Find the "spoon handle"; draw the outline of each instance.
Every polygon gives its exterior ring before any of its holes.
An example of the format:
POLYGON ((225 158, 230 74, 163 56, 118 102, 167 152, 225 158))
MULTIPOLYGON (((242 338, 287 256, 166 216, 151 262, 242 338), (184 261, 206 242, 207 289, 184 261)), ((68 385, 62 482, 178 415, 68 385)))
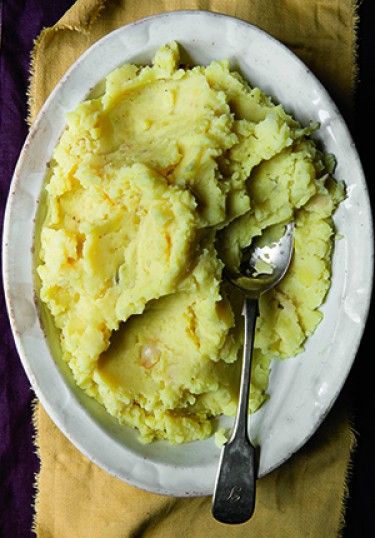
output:
POLYGON ((212 511, 213 516, 220 522, 233 524, 242 523, 250 519, 254 510, 255 500, 256 461, 254 448, 250 442, 248 435, 248 412, 250 388, 251 361, 252 357, 256 320, 258 312, 258 303, 256 299, 246 298, 244 302, 243 313, 245 320, 244 346, 239 401, 233 432, 230 439, 224 446, 222 450, 213 498, 212 511))

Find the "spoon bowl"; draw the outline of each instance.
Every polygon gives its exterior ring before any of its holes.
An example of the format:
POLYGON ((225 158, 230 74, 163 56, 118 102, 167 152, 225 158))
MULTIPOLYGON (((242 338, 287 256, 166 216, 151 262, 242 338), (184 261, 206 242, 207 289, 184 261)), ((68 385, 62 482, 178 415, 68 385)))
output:
POLYGON ((227 271, 226 276, 229 281, 234 285, 239 288, 248 296, 259 298, 260 294, 271 289, 277 285, 285 275, 289 267, 293 251, 293 241, 294 223, 292 222, 285 225, 284 234, 280 237, 269 244, 263 245, 254 244, 249 247, 244 251, 240 265, 239 272, 231 272, 227 271))

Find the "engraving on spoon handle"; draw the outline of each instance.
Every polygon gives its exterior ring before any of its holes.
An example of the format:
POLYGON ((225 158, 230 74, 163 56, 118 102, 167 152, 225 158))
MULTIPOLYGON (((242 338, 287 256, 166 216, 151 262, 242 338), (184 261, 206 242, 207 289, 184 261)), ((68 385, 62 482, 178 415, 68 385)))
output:
POLYGON ((248 419, 248 406, 250 387, 251 361, 253 348, 255 325, 258 312, 258 300, 245 298, 243 313, 245 324, 245 331, 243 357, 239 401, 234 428, 231 438, 224 446, 222 450, 213 498, 212 513, 215 518, 224 523, 236 524, 245 522, 250 518, 254 510, 255 502, 256 460, 255 450, 249 440, 247 427, 248 419))

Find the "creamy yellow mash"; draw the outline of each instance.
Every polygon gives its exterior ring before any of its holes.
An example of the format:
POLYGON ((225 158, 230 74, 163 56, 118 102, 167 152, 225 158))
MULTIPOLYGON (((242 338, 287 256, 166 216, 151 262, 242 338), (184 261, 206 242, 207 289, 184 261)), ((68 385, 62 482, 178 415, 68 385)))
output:
POLYGON ((81 103, 67 117, 67 126, 54 152, 46 188, 47 213, 41 229, 37 271, 40 281, 40 299, 47 305, 59 331, 64 360, 70 365, 76 383, 122 423, 137 428, 144 442, 162 438, 177 444, 207 437, 213 432, 213 418, 221 414, 233 415, 236 409, 243 337, 240 294, 222 279, 223 264, 233 269, 239 265, 242 249, 273 226, 295 220, 295 251, 291 268, 282 283, 274 290, 262 296, 256 332, 250 403, 253 412, 266 400, 270 359, 296 356, 323 316, 319 310, 330 285, 330 258, 334 231, 331 216, 344 195, 343 185, 331 177, 332 163, 308 136, 316 127, 304 128, 258 88, 253 88, 224 61, 214 62, 207 67, 179 68, 179 45, 171 42, 157 52, 152 66, 125 65, 108 74, 102 93, 81 103))

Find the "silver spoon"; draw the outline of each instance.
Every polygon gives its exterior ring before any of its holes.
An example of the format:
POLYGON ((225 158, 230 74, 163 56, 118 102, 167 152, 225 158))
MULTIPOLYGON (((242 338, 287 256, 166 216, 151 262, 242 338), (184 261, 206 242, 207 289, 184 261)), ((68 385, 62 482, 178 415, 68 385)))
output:
POLYGON ((292 257, 294 224, 290 223, 285 226, 285 233, 280 239, 267 246, 250 247, 245 251, 240 268, 240 272, 227 274, 229 281, 244 292, 245 296, 242 314, 245 320, 244 348, 238 409, 232 434, 229 440, 223 447, 221 454, 212 503, 212 515, 220 522, 232 524, 243 523, 252 517, 255 505, 256 458, 255 449, 251 443, 248 434, 248 412, 250 385, 251 364, 256 320, 258 313, 258 301, 261 294, 269 290, 278 284, 287 272, 292 257))

